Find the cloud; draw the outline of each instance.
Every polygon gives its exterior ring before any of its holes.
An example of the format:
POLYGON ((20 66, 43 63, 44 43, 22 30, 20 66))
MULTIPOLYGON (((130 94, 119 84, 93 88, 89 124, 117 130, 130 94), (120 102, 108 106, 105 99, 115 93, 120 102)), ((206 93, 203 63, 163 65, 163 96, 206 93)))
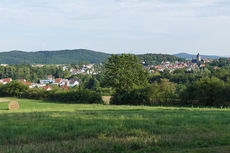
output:
POLYGON ((10 19, 13 19, 19 22, 22 20, 22 22, 29 21, 30 23, 32 19, 34 23, 44 22, 51 23, 58 20, 66 23, 68 19, 71 21, 84 20, 105 19, 112 18, 119 19, 119 17, 126 17, 128 18, 134 16, 145 18, 158 17, 158 18, 165 17, 174 17, 172 18, 180 17, 194 17, 217 16, 229 16, 229 7, 226 7, 226 3, 229 1, 223 0, 172 0, 107 0, 43 0, 9 0, 7 1, 0 2, 4 7, 0 8, 0 11, 9 15, 5 16, 1 13, 0 18, 7 17, 10 19))
MULTIPOLYGON (((63 46, 65 48, 78 44, 75 48, 85 47, 106 50, 119 50, 132 48, 133 50, 143 48, 150 50, 158 50, 162 48, 166 50, 176 49, 178 50, 186 48, 187 45, 189 49, 203 48, 212 49, 220 48, 224 49, 228 48, 228 43, 224 40, 228 40, 230 33, 228 29, 230 25, 230 0, 0 0, 0 30, 1 34, 14 32, 16 37, 14 41, 17 42, 17 35, 23 36, 24 41, 30 39, 32 43, 27 48, 32 48, 37 43, 39 47, 44 41, 44 37, 48 46, 63 46), (210 39, 210 35, 212 37, 222 39, 220 40, 210 39), (101 43, 105 40, 106 44, 101 43), (64 39, 57 39, 60 37, 64 39)), ((4 44, 5 40, 0 38, 0 44, 4 44)), ((14 48, 17 49, 19 43, 17 43, 14 48)), ((2 38, 11 38, 6 35, 2 38)))

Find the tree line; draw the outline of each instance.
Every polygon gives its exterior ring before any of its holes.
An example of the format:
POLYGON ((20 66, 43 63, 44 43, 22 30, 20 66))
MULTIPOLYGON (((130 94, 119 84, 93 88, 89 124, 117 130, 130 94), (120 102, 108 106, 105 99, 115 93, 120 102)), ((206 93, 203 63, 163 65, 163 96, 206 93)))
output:
POLYGON ((18 65, 0 66, 0 77, 1 79, 6 78, 11 78, 14 80, 21 79, 25 79, 29 82, 37 82, 41 79, 46 79, 48 75, 52 75, 55 78, 69 78, 70 76, 70 72, 68 71, 63 71, 61 66, 59 67, 58 67, 55 65, 46 65, 43 67, 32 67, 32 65, 26 64, 18 64, 18 65))
MULTIPOLYGON (((74 101, 80 103, 80 101, 89 101, 93 104, 93 99, 99 99, 94 101, 99 104, 101 101, 100 96, 112 96, 111 104, 117 104, 122 105, 126 104, 135 105, 194 105, 217 106, 226 106, 230 105, 230 99, 228 95, 230 94, 230 70, 229 61, 226 59, 222 59, 216 60, 209 64, 206 64, 206 67, 188 71, 185 69, 178 69, 171 73, 166 70, 162 72, 155 71, 154 73, 149 73, 143 66, 137 56, 128 54, 123 54, 121 55, 112 55, 106 62, 106 63, 100 66, 100 73, 96 74, 80 74, 70 77, 82 79, 82 82, 79 87, 76 87, 67 91, 61 90, 58 87, 52 91, 47 92, 41 89, 27 89, 26 92, 18 92, 18 94, 12 94, 10 89, 17 90, 18 87, 14 88, 12 84, 2 85, 0 92, 2 96, 15 96, 19 97, 21 96, 29 98, 35 97, 45 99, 65 101, 74 101), (87 99, 87 94, 93 97, 91 100, 87 99), (81 97, 78 95, 84 95, 81 97)), ((3 75, 14 78, 19 78, 25 76, 29 79, 33 79, 33 73, 42 78, 49 74, 51 74, 56 77, 69 77, 68 71, 62 71, 61 68, 54 66, 46 66, 43 68, 35 68, 28 65, 13 65, 15 66, 1 67, 1 78, 3 75), (12 75, 10 71, 14 72, 12 75)))
POLYGON ((79 88, 73 88, 69 90, 64 90, 58 87, 53 87, 53 90, 49 91, 43 90, 45 89, 35 88, 31 89, 26 85, 18 81, 12 81, 12 82, 2 85, 0 85, 0 96, 3 97, 12 97, 27 98, 41 100, 49 100, 61 102, 66 103, 85 103, 90 104, 94 103, 98 104, 103 103, 102 99, 100 94, 92 90, 79 88))
POLYGON ((162 61, 166 61, 173 62, 177 61, 181 62, 185 62, 185 59, 177 57, 172 55, 164 54, 152 54, 148 53, 150 54, 138 55, 137 55, 138 57, 141 62, 144 62, 145 65, 156 65, 161 64, 162 61))
POLYGON ((91 63, 96 63, 98 64, 104 62, 110 55, 110 54, 83 49, 77 49, 73 50, 69 50, 49 51, 27 52, 21 51, 1 52, 0 55, 0 59, 1 63, 8 64, 78 64, 81 62, 87 61, 91 63))
POLYGON ((228 63, 220 64, 218 68, 211 64, 207 64, 206 68, 195 69, 192 71, 188 71, 185 69, 179 69, 172 73, 166 70, 163 72, 158 72, 151 74, 144 70, 142 66, 135 55, 128 55, 124 54, 120 56, 114 55, 110 57, 108 61, 105 65, 105 79, 108 85, 112 87, 115 91, 111 102, 114 104, 124 104, 147 105, 157 105, 161 104, 170 105, 207 105, 211 106, 215 105, 223 106, 230 105, 230 97, 228 96, 230 93, 230 67, 228 63))

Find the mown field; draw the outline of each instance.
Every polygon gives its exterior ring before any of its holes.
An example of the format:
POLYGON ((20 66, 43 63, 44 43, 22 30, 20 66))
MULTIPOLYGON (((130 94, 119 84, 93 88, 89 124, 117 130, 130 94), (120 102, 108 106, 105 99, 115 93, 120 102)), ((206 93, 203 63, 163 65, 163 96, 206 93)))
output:
POLYGON ((18 99, 20 106, 20 110, 12 111, 7 109, 8 102, 0 102, 0 153, 64 153, 75 153, 79 152, 92 153, 110 152, 111 153, 125 152, 150 153, 165 153, 169 152, 178 153, 217 153, 230 153, 230 109, 206 108, 166 107, 130 106, 97 105, 75 104, 69 104, 55 103, 37 100, 18 99))

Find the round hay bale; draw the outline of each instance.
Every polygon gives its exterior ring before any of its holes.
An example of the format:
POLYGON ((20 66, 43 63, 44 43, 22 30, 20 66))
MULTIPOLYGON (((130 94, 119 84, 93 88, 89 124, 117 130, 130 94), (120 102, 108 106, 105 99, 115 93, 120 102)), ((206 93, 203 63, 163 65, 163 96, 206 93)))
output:
POLYGON ((16 101, 11 101, 8 105, 8 109, 11 110, 15 110, 19 109, 19 103, 16 101))
POLYGON ((105 105, 109 105, 110 104, 111 96, 102 96, 102 99, 105 105))

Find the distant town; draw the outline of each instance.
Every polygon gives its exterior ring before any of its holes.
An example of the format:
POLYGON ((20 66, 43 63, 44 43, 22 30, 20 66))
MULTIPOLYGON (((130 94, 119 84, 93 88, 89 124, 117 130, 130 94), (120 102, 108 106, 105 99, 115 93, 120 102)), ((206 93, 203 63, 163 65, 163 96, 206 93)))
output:
MULTIPOLYGON (((41 88, 47 91, 53 90, 52 89, 53 86, 58 86, 64 89, 64 90, 68 90, 70 86, 71 87, 79 86, 81 84, 82 80, 80 79, 70 79, 56 78, 52 75, 48 75, 46 78, 46 79, 39 80, 39 83, 31 83, 26 81, 28 80, 24 79, 18 79, 16 80, 30 87, 28 88, 41 88)), ((62 71, 69 71, 69 72, 73 77, 73 75, 82 74, 96 74, 99 72, 95 72, 94 65, 95 64, 88 64, 86 65, 82 65, 82 68, 77 69, 75 68, 70 68, 70 66, 62 66, 62 71)), ((11 78, 6 78, 4 79, 0 79, 0 84, 6 84, 14 80, 11 78)), ((42 68, 46 65, 37 64, 39 65, 32 65, 32 67, 37 68, 42 68)), ((8 66, 8 64, 1 64, 2 67, 4 67, 8 66)), ((60 67, 60 65, 56 65, 56 67, 60 67)))
MULTIPOLYGON (((191 71, 196 69, 203 68, 205 67, 207 63, 210 63, 214 60, 212 59, 202 59, 201 55, 198 53, 196 57, 196 59, 188 60, 185 61, 187 62, 182 62, 176 61, 172 63, 168 61, 162 61, 162 63, 158 65, 148 65, 144 67, 149 70, 150 73, 153 73, 157 71, 162 72, 166 70, 169 70, 169 72, 173 72, 178 69, 186 69, 186 71, 191 71)), ((220 67, 216 66, 215 65, 214 69, 218 69, 220 67)), ((142 64, 145 64, 145 61, 143 61, 142 64)), ((230 58, 227 59, 230 61, 230 58)))
MULTIPOLYGON (((161 61, 161 64, 153 65, 146 65, 146 61, 140 61, 143 65, 144 69, 148 70, 150 73, 163 72, 167 70, 171 73, 178 69, 184 69, 188 72, 198 69, 200 69, 205 68, 207 63, 209 63, 213 62, 213 59, 202 59, 202 58, 199 53, 198 53, 195 59, 190 60, 186 60, 185 62, 176 61, 172 62, 168 61, 161 61)), ((37 82, 30 82, 25 79, 26 78, 18 79, 16 80, 30 87, 28 88, 40 88, 49 91, 53 89, 53 86, 57 86, 65 90, 78 86, 82 83, 82 79, 70 78, 72 79, 57 78, 52 75, 47 75, 45 79, 41 79, 37 82)), ((95 66, 96 64, 85 64, 81 66, 77 65, 74 68, 70 65, 58 65, 57 63, 56 67, 61 67, 61 71, 67 72, 72 76, 78 75, 81 74, 96 75, 101 72, 97 70, 95 70, 95 66)), ((2 84, 6 84, 14 80, 11 78, 2 78, 4 79, 0 79, 0 83, 2 84)), ((33 68, 42 68, 46 66, 47 65, 39 64, 35 64, 37 65, 32 65, 33 68)), ((9 65, 7 64, 1 64, 0 66, 2 67, 6 67, 9 65)), ((214 69, 219 69, 219 67, 215 65, 214 69)), ((101 66, 103 64, 97 64, 101 66)), ((227 59, 230 61, 230 58, 227 59)))

